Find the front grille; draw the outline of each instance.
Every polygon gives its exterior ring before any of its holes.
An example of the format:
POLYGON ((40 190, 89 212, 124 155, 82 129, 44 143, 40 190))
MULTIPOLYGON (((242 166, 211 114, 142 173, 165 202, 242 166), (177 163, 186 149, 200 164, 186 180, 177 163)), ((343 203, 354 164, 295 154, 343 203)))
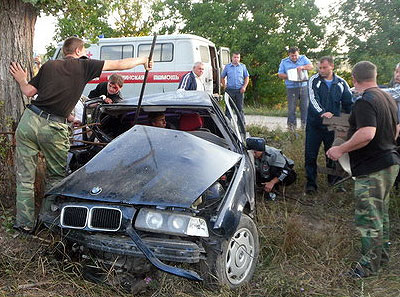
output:
POLYGON ((89 228, 94 229, 100 230, 115 231, 119 229, 121 222, 122 214, 119 209, 113 208, 93 207, 91 211, 89 223, 89 228))
POLYGON ((86 225, 88 212, 88 208, 79 206, 67 206, 62 209, 61 218, 61 225, 64 227, 77 228, 81 229, 85 227, 86 225))

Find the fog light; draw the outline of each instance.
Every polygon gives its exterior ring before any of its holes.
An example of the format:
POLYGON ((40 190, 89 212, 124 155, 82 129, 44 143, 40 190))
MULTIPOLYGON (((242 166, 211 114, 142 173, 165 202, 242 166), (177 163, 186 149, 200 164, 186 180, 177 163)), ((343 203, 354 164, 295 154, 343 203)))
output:
POLYGON ((58 205, 52 204, 51 204, 50 208, 52 212, 56 212, 59 208, 58 205))

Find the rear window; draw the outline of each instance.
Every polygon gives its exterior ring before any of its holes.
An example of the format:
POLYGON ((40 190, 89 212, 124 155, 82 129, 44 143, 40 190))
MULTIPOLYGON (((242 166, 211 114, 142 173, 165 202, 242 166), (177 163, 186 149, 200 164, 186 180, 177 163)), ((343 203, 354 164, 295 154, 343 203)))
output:
POLYGON ((200 48, 200 52, 201 62, 205 63, 209 63, 210 61, 210 56, 208 48, 209 47, 203 46, 201 44, 200 48))
POLYGON ((131 45, 114 45, 112 46, 102 46, 100 52, 100 59, 103 60, 117 60, 127 58, 132 58, 133 56, 134 47, 131 45))
MULTIPOLYGON (((170 62, 173 60, 174 52, 174 48, 172 43, 156 43, 153 54, 153 61, 156 62, 170 62)), ((151 45, 152 44, 142 44, 138 46, 138 57, 140 57, 149 56, 151 45)))

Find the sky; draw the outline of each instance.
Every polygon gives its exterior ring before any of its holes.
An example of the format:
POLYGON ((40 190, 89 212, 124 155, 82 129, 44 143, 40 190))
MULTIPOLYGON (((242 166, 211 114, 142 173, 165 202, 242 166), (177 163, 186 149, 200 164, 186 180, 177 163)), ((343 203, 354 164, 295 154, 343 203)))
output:
MULTIPOLYGON (((37 20, 35 28, 35 32, 33 48, 34 54, 35 56, 39 54, 46 54, 46 46, 50 45, 51 43, 55 43, 53 39, 55 32, 55 27, 56 21, 54 17, 50 16, 46 16, 42 14, 37 20)), ((323 14, 327 9, 329 5, 334 3, 339 0, 315 0, 315 4, 321 9, 323 14)))

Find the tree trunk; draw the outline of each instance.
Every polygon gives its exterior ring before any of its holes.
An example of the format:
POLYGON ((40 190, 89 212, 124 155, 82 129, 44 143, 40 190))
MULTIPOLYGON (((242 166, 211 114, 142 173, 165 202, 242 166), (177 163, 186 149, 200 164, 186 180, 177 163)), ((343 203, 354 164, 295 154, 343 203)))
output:
MULTIPOLYGON (((32 73, 33 57, 33 43, 34 29, 38 12, 32 4, 22 2, 21 0, 0 0, 0 102, 0 132, 14 132, 28 99, 22 95, 19 86, 9 72, 9 66, 11 61, 18 61, 23 67, 28 69, 29 79, 32 73)), ((13 136, 9 134, 0 134, 0 202, 8 205, 12 202, 15 195, 14 151, 13 136)))

